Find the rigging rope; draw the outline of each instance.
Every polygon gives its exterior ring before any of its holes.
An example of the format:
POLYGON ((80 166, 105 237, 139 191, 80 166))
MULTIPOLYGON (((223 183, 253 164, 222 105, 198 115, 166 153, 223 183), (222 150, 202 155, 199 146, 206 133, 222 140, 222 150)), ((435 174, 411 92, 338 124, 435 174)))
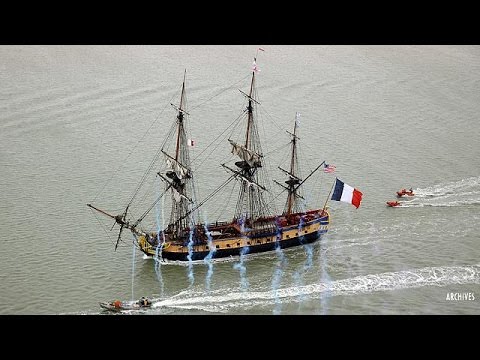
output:
POLYGON ((274 119, 266 110, 262 105, 261 108, 260 106, 261 111, 265 112, 265 113, 272 123, 279 129, 283 132, 287 130, 286 129, 276 123, 274 119))
POLYGON ((209 200, 214 196, 222 189, 233 179, 235 175, 231 175, 224 183, 213 192, 206 198, 203 200, 196 206, 189 211, 182 217, 175 221, 174 225, 178 223, 192 213, 201 207, 203 204, 209 200))
POLYGON ((232 188, 230 192, 230 194, 226 202, 225 202, 223 207, 219 208, 220 211, 213 217, 217 219, 217 222, 220 218, 220 216, 225 214, 225 209, 227 209, 233 194, 236 188, 236 183, 233 184, 235 184, 232 188))
POLYGON ((239 80, 228 87, 220 91, 220 92, 192 108, 191 109, 190 111, 196 109, 216 97, 230 89, 237 84, 244 80, 251 75, 249 73, 248 75, 239 80))
POLYGON ((165 190, 155 201, 144 213, 135 223, 134 226, 137 226, 145 217, 153 208, 158 202, 167 192, 170 189, 171 185, 171 183, 165 190))
MULTIPOLYGON (((143 140, 154 124, 164 112, 169 102, 170 103, 177 94, 178 90, 172 97, 170 100, 164 107, 155 119, 150 125, 146 132, 144 134, 140 139, 135 145, 129 153, 109 179, 106 182, 99 192, 97 194, 92 202, 95 202, 98 197, 103 191, 107 185, 120 170, 125 164, 126 162, 137 147, 143 140)), ((129 204, 134 200, 132 199, 129 204)))
POLYGON ((288 143, 281 145, 277 148, 274 149, 270 151, 264 155, 265 157, 273 153, 277 152, 282 149, 290 145, 290 142, 289 141, 288 143))
MULTIPOLYGON (((243 115, 244 111, 220 134, 203 150, 193 159, 192 164, 209 148, 212 144, 216 141, 233 125, 237 122, 239 118, 243 115)), ((204 163, 209 157, 218 147, 220 145, 220 141, 215 148, 208 154, 203 161, 195 165, 198 167, 204 163)))
MULTIPOLYGON (((157 151, 154 157, 150 163, 147 169, 143 175, 139 183, 134 191, 132 196, 128 205, 132 204, 133 201, 138 193, 140 189, 143 185, 147 177, 154 165, 159 156, 162 149, 165 143, 165 141, 164 141, 157 151)), ((171 128, 168 134, 170 135, 172 131, 174 131, 176 123, 171 128)))
POLYGON ((97 212, 92 209, 90 209, 90 210, 101 227, 105 233, 110 242, 111 242, 112 246, 116 243, 116 239, 114 238, 112 238, 111 233, 107 232, 106 228, 105 230, 105 225, 101 222, 97 212))

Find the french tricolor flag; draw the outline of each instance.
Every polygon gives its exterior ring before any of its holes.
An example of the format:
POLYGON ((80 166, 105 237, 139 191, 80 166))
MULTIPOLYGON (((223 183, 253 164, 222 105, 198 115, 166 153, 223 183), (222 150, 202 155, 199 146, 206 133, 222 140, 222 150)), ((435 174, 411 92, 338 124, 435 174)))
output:
POLYGON ((358 190, 348 185, 341 181, 337 177, 336 181, 331 199, 336 201, 340 201, 352 204, 357 208, 359 207, 362 199, 362 193, 358 190))

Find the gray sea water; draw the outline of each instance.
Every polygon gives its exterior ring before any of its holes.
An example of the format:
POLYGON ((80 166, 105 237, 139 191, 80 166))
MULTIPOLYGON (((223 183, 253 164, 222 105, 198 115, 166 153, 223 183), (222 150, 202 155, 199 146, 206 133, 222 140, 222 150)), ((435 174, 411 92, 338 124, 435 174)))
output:
MULTIPOLYGON (((344 202, 329 202, 331 217, 330 232, 314 245, 247 257, 240 267, 239 258, 211 265, 201 264, 189 267, 165 264, 159 267, 133 248, 131 234, 125 233, 118 249, 113 251, 117 228, 110 232, 111 220, 93 215, 86 202, 120 214, 171 126, 176 112, 168 105, 177 101, 186 68, 190 136, 197 142, 192 149, 200 199, 229 176, 218 164, 231 156, 227 142, 206 157, 205 149, 243 110, 244 99, 237 89, 248 91, 249 76, 257 46, 0 46, 0 314, 102 314, 98 302, 117 299, 128 300, 150 295, 156 301, 147 314, 480 314, 480 46, 261 46, 266 50, 258 54, 259 127, 273 179, 285 180, 276 168, 282 160, 296 112, 301 112, 299 133, 303 174, 307 174, 324 160, 337 166, 336 174, 316 173, 308 183, 308 202, 317 208, 323 206, 335 176, 364 193, 359 210, 344 202), (387 208, 384 202, 395 199, 395 190, 412 187, 417 195, 401 208, 387 208), (453 292, 455 300, 446 299, 453 292)), ((227 220, 233 215, 226 193, 202 207, 206 221, 227 220)), ((145 194, 145 202, 153 202, 154 191, 145 194)), ((285 198, 277 198, 277 207, 281 209, 285 198)))

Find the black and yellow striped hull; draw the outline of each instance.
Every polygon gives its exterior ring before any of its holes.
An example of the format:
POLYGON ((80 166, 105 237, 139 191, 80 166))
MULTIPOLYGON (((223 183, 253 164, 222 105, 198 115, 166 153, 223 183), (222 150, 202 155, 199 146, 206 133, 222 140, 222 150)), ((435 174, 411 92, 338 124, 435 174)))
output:
POLYGON ((189 251, 189 245, 166 241, 161 250, 146 241, 145 237, 142 236, 138 238, 138 244, 140 248, 145 254, 153 257, 158 255, 167 260, 176 261, 189 261, 189 254, 192 261, 202 260, 211 253, 211 258, 219 258, 272 251, 278 246, 282 248, 287 248, 315 242, 320 238, 320 236, 328 231, 329 219, 329 215, 327 211, 325 215, 305 223, 301 226, 295 225, 277 228, 275 232, 260 234, 256 236, 251 236, 243 234, 225 239, 213 239, 211 243, 212 248, 207 244, 192 245, 190 254, 189 251))

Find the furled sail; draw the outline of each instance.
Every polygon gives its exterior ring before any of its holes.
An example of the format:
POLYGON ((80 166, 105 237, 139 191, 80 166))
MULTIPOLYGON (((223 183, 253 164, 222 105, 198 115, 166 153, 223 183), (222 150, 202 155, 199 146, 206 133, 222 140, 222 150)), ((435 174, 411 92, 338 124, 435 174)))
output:
POLYGON ((190 173, 188 169, 177 161, 170 157, 166 159, 166 162, 167 166, 174 171, 179 179, 182 179, 190 177, 190 173))
POLYGON ((229 141, 232 146, 232 154, 238 155, 243 161, 247 162, 250 167, 260 167, 261 163, 260 159, 262 156, 248 149, 241 145, 236 143, 229 139, 228 141, 229 141))
POLYGON ((173 196, 176 202, 178 203, 180 202, 182 198, 190 202, 192 201, 187 197, 179 192, 175 187, 172 187, 173 196))

